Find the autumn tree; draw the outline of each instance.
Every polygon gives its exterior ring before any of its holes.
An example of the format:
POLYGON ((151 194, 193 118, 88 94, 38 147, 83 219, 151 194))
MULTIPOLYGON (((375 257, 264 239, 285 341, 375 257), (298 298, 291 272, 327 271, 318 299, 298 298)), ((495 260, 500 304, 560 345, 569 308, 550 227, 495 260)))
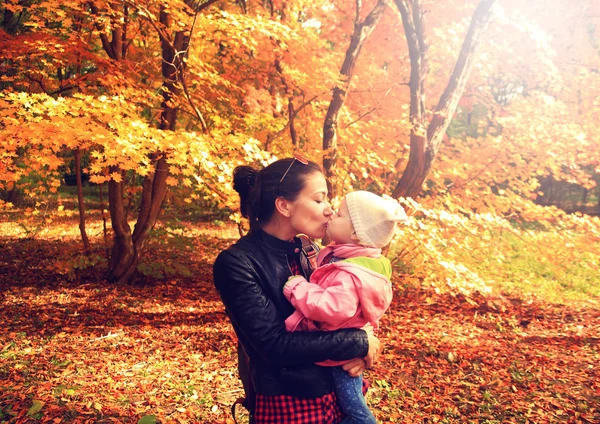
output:
POLYGON ((471 78, 439 155, 440 161, 430 175, 428 191, 435 196, 452 196, 457 203, 479 210, 489 210, 508 215, 527 215, 528 203, 541 195, 540 180, 550 175, 560 181, 567 181, 590 189, 594 187, 593 171, 599 160, 596 152, 597 138, 588 128, 590 123, 595 121, 597 112, 591 94, 599 82, 591 70, 598 64, 598 54, 594 47, 595 34, 588 29, 594 28, 593 4, 581 3, 578 8, 568 9, 558 4, 548 7, 531 7, 524 16, 511 16, 508 8, 503 9, 489 29, 486 43, 480 53, 482 61, 471 78), (574 27, 572 22, 588 22, 574 27), (565 31, 567 25, 578 30, 565 31))
POLYGON ((394 0, 401 14, 409 50, 411 63, 410 84, 410 120, 411 124, 410 141, 410 156, 402 175, 392 193, 392 197, 416 197, 421 190, 423 184, 430 170, 446 130, 453 116, 468 79, 473 64, 475 51, 491 18, 491 11, 496 0, 482 0, 475 10, 450 80, 436 107, 431 113, 426 109, 425 94, 425 83, 428 69, 427 42, 425 36, 426 21, 423 6, 419 0, 411 1, 394 0))
MULTIPOLYGON (((137 269, 146 239, 159 214, 167 191, 168 163, 166 152, 158 151, 151 153, 148 159, 153 170, 145 176, 142 185, 140 208, 133 233, 127 221, 127 215, 124 203, 125 173, 116 166, 109 167, 109 172, 114 175, 121 173, 121 178, 111 178, 108 183, 109 201, 112 226, 115 235, 109 270, 108 279, 119 281, 129 281, 137 269)), ((159 129, 166 131, 175 131, 177 124, 178 108, 174 107, 177 98, 181 96, 182 88, 187 91, 185 79, 185 61, 190 44, 192 28, 184 28, 173 31, 172 17, 166 4, 159 5, 158 20, 146 9, 139 6, 137 11, 148 20, 152 28, 156 30, 161 44, 162 100, 159 121, 159 129)), ((110 11, 105 22, 110 22, 110 41, 105 30, 100 33, 103 48, 111 59, 118 62, 126 59, 127 54, 129 14, 130 5, 126 2, 122 4, 116 3, 120 9, 110 11)), ((200 5, 192 1, 185 1, 187 6, 194 8, 193 13, 198 14, 215 1, 210 1, 200 5)), ((203 129, 206 133, 206 125, 201 113, 194 107, 203 129)), ((92 4, 92 13, 97 16, 100 10, 92 4)))
POLYGON ((121 282, 132 276, 168 191, 175 202, 204 202, 229 212, 238 208, 229 180, 234 166, 244 163, 264 164, 297 150, 326 166, 334 204, 348 189, 367 189, 401 198, 418 196, 419 203, 412 206, 424 224, 431 221, 431 240, 420 240, 417 226, 411 239, 423 241, 413 247, 426 274, 443 281, 450 271, 456 280, 477 279, 468 264, 447 260, 444 244, 466 227, 475 233, 509 231, 512 220, 532 220, 571 228, 584 225, 555 209, 538 207, 533 201, 540 195, 540 178, 550 178, 593 190, 599 150, 594 128, 598 120, 598 6, 590 0, 571 6, 559 3, 517 5, 516 0, 448 1, 442 2, 400 1, 395 2, 306 0, 258 2, 127 1, 99 2, 8 1, 0 5, 1 88, 0 99, 0 183, 5 190, 18 187, 33 200, 60 188, 62 170, 78 153, 93 182, 109 186, 111 246, 110 277, 121 282))
MULTIPOLYGON (((27 24, 13 34, 3 33, 3 50, 8 52, 3 72, 8 77, 11 68, 22 68, 25 72, 5 78, 12 83, 3 95, 3 155, 13 161, 3 174, 3 180, 17 181, 25 172, 34 172, 44 177, 37 189, 37 193, 49 186, 54 192, 60 183, 61 152, 66 148, 78 152, 86 151, 92 159, 89 171, 95 183, 108 182, 110 213, 114 238, 108 276, 112 281, 127 281, 132 278, 142 253, 145 241, 159 214, 168 186, 192 186, 191 176, 201 183, 205 192, 220 193, 210 182, 221 178, 220 170, 230 171, 233 167, 222 157, 228 153, 209 141, 208 137, 219 137, 230 130, 216 124, 210 136, 201 111, 204 105, 219 107, 206 93, 190 93, 188 84, 200 87, 219 72, 197 61, 187 60, 195 22, 213 2, 188 2, 175 8, 172 2, 142 3, 121 2, 80 4, 74 1, 53 9, 51 2, 40 2, 34 5, 8 1, 4 8, 4 23, 22 18, 27 24), (132 232, 127 219, 130 208, 126 206, 127 182, 133 172, 143 178, 135 227, 132 232), (18 124, 37 123, 30 131, 18 131, 18 124), (201 134, 177 129, 182 124, 192 130, 197 122, 201 134), (188 64, 204 66, 205 71, 194 69, 187 75, 188 64), (209 158, 221 155, 219 166, 209 158), (47 139, 47 133, 55 134, 55 139, 47 139), (32 60, 40 66, 31 68, 32 60), (186 120, 179 117, 187 111, 186 120), (205 175, 198 173, 203 168, 205 175)), ((216 25, 206 25, 205 30, 226 33, 222 29, 239 23, 225 12, 217 12, 216 25)), ((243 154, 247 156, 258 150, 252 140, 230 136, 232 150, 244 146, 243 154)), ((226 96, 221 96, 221 104, 228 104, 226 96)), ((224 203, 228 196, 221 195, 224 203)))

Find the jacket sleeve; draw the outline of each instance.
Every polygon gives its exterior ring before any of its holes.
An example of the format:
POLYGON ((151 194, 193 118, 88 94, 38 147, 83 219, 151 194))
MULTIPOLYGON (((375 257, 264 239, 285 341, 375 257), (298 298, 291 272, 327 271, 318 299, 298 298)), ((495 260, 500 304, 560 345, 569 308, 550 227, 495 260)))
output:
POLYGON ((356 314, 358 309, 359 297, 351 275, 342 271, 336 270, 333 275, 327 274, 328 284, 325 289, 315 281, 308 282, 303 278, 293 278, 284 286, 284 294, 294 307, 310 320, 326 323, 334 328, 341 326, 356 314))
POLYGON ((364 330, 346 329, 329 332, 286 332, 284 318, 278 312, 274 304, 262 289, 252 266, 245 256, 234 254, 227 250, 220 253, 213 267, 214 282, 238 336, 244 340, 258 354, 267 362, 282 367, 311 364, 327 360, 341 361, 366 356, 368 352, 368 338, 364 330))

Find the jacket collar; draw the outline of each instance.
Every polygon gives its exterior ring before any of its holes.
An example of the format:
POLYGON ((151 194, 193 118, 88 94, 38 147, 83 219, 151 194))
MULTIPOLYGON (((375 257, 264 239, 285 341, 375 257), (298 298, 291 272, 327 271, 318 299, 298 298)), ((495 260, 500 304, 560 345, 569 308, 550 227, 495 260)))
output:
POLYGON ((272 250, 280 251, 280 252, 288 254, 298 254, 302 247, 302 243, 300 239, 296 237, 291 241, 287 241, 279 239, 265 232, 261 229, 252 231, 250 235, 251 238, 257 240, 266 247, 272 250))

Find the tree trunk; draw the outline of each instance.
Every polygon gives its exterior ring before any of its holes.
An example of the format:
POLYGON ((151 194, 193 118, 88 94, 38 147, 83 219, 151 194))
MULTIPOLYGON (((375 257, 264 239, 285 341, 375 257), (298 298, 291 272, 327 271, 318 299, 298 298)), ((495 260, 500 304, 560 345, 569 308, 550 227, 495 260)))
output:
POLYGON ((337 157, 337 135, 338 115, 345 102, 347 91, 353 75, 353 70, 363 45, 365 41, 370 35, 382 16, 386 6, 385 0, 380 0, 362 23, 360 20, 360 6, 357 7, 354 29, 349 46, 346 52, 345 58, 340 71, 340 75, 343 80, 339 85, 334 88, 332 98, 325 118, 323 130, 323 150, 325 154, 323 158, 323 165, 327 181, 329 196, 331 198, 335 197, 335 187, 332 182, 335 172, 337 157))
POLYGON ((410 154, 406 169, 392 193, 392 197, 415 197, 419 194, 432 166, 446 130, 451 120, 467 82, 472 66, 474 53, 491 18, 491 9, 497 0, 481 0, 474 13, 458 59, 447 86, 439 101, 427 128, 424 104, 424 91, 423 84, 427 70, 426 65, 426 44, 424 40, 424 15, 421 10, 419 0, 394 0, 402 17, 409 49, 411 64, 411 77, 409 85, 411 92, 410 119, 412 126, 410 136, 410 154))
MULTIPOLYGON (((155 172, 145 177, 142 187, 141 200, 137 219, 133 233, 128 224, 123 199, 124 174, 120 184, 112 180, 109 183, 109 199, 115 239, 109 267, 109 279, 118 282, 128 282, 134 277, 150 231, 155 224, 167 192, 168 165, 165 157, 159 153, 155 158, 155 172)), ((178 84, 178 79, 185 65, 183 52, 187 49, 189 38, 184 32, 176 31, 172 42, 161 35, 163 88, 163 99, 159 127, 164 130, 175 130, 177 121, 177 109, 170 107, 173 98, 181 94, 178 84)), ((160 22, 166 28, 170 27, 171 19, 167 11, 162 9, 160 13, 160 22)))
MULTIPOLYGON (((281 62, 279 58, 277 58, 274 63, 277 72, 284 88, 285 95, 287 96, 288 104, 289 126, 291 141, 295 150, 298 146, 298 137, 294 121, 296 112, 293 101, 293 91, 290 87, 284 76, 283 70, 281 66, 281 62)), ((265 150, 268 150, 268 146, 270 141, 267 137, 267 143, 265 143, 265 150)))
MULTIPOLYGON (((131 269, 135 256, 131 230, 125 216, 125 209, 123 199, 124 184, 123 180, 119 182, 112 179, 108 182, 108 194, 111 222, 114 234, 114 242, 109 263, 108 277, 109 281, 121 282, 128 281, 132 276, 135 269, 131 269)), ((117 169, 111 168, 110 173, 117 172, 117 169)))
POLYGON ((83 187, 81 175, 81 152, 78 148, 75 151, 75 165, 76 181, 78 197, 79 221, 79 227, 82 239, 84 246, 85 253, 89 254, 91 250, 90 245, 89 239, 86 232, 85 225, 85 210, 83 196, 83 187))
POLYGON ((122 283, 131 281, 135 274, 145 246, 145 242, 160 213, 161 207, 167 192, 166 180, 168 175, 168 166, 166 158, 162 157, 156 161, 155 172, 144 178, 141 203, 133 234, 127 221, 125 208, 123 200, 123 182, 118 183, 113 180, 109 181, 109 201, 112 224, 115 234, 115 238, 109 265, 109 280, 122 283))
MULTIPOLYGON (((117 182, 112 178, 108 183, 108 200, 111 222, 114 235, 112 249, 109 260, 107 277, 108 281, 121 282, 127 281, 133 276, 135 269, 131 266, 136 255, 134 249, 131 232, 126 216, 123 199, 125 173, 115 167, 110 167, 109 173, 121 173, 121 181, 117 182)), ((102 45, 108 56, 116 62, 122 61, 125 55, 124 48, 127 44, 126 35, 119 19, 111 19, 112 35, 111 40, 107 33, 97 24, 102 45)), ((98 15, 100 11, 94 3, 90 3, 91 12, 98 15)), ((118 6, 114 1, 110 6, 114 11, 118 6)), ((137 267, 137 261, 134 266, 137 267)))
MULTIPOLYGON (((126 55, 126 48, 127 44, 126 35, 126 24, 128 21, 128 17, 124 14, 129 12, 126 5, 121 6, 118 2, 110 2, 108 5, 112 10, 111 16, 117 16, 110 19, 112 31, 110 40, 107 34, 97 21, 96 25, 103 48, 109 57, 116 61, 121 61, 126 55), (123 11, 123 19, 119 19, 118 14, 115 12, 120 9, 123 11)), ((100 11, 94 2, 89 2, 89 7, 93 14, 98 15, 100 11)))
POLYGON ((581 203, 582 201, 582 206, 587 206, 589 194, 589 190, 586 188, 582 188, 582 196, 581 203))
MULTIPOLYGON (((120 183, 111 179, 108 184, 109 207, 114 234, 114 242, 110 259, 108 276, 109 280, 117 282, 128 282, 134 277, 145 246, 145 242, 158 217, 167 192, 168 165, 166 158, 160 151, 152 157, 156 172, 145 177, 142 187, 141 201, 133 234, 127 220, 127 213, 123 200, 125 176, 123 172, 120 183)), ((161 7, 159 18, 161 26, 157 31, 161 42, 162 54, 163 98, 159 123, 159 128, 165 130, 175 130, 177 122, 177 109, 170 106, 173 99, 181 94, 181 87, 185 87, 184 74, 185 68, 185 57, 191 36, 185 31, 176 31, 172 38, 166 33, 171 26, 171 17, 165 7, 161 7)), ((126 16, 121 26, 115 24, 111 41, 105 34, 101 36, 101 41, 108 55, 116 61, 126 58, 126 48, 128 44, 126 34, 128 20, 126 16)), ((217 1, 209 0, 204 2, 185 0, 185 3, 199 13, 217 1)), ((131 7, 135 7, 135 2, 126 2, 131 7)), ((128 12, 127 6, 123 9, 125 16, 128 12)), ((92 11, 97 14, 97 9, 92 5, 92 11)), ((110 169, 110 172, 121 172, 117 169, 110 169)), ((202 120, 203 128, 206 132, 205 124, 202 120)))
POLYGON ((550 204, 551 193, 552 177, 548 176, 539 179, 539 183, 540 185, 539 190, 544 194, 536 196, 535 203, 541 205, 546 205, 550 204))
POLYGON ((553 205, 555 201, 557 184, 556 183, 556 182, 552 176, 549 176, 548 179, 549 179, 548 184, 548 196, 546 201, 546 205, 553 205))
POLYGON ((107 262, 111 263, 110 262, 109 240, 106 220, 105 207, 103 196, 102 184, 98 184, 99 192, 100 209, 103 225, 103 238, 105 251, 105 255, 107 262))

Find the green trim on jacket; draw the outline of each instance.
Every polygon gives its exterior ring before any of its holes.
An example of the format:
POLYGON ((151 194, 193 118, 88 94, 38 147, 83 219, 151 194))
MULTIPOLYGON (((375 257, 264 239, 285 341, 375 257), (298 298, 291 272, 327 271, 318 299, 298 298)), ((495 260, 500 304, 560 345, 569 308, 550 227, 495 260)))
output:
POLYGON ((392 274, 392 269, 390 261, 384 256, 382 255, 378 258, 372 258, 361 256, 352 258, 344 259, 344 262, 348 262, 357 265, 361 266, 378 273, 382 275, 388 279, 390 279, 392 274))

